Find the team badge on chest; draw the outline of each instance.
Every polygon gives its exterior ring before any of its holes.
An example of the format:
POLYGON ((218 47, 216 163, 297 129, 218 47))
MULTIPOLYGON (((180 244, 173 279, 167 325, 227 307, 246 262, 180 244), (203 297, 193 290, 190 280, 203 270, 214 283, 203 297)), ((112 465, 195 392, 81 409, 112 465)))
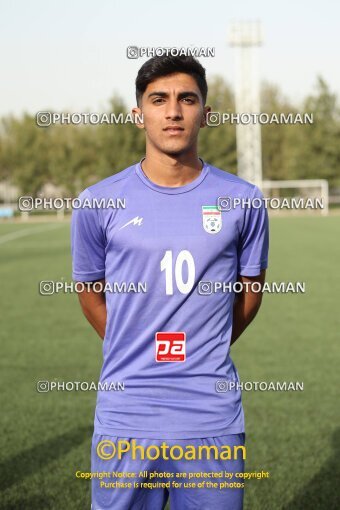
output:
POLYGON ((214 234, 218 233, 222 227, 222 215, 220 211, 217 206, 202 206, 202 210, 203 224, 204 230, 209 233, 214 234))

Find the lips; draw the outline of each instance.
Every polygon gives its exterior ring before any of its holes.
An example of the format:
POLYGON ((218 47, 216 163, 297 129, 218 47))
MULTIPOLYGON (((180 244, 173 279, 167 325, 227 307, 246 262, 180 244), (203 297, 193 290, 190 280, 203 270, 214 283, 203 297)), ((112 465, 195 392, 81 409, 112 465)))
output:
POLYGON ((185 130, 182 127, 178 126, 169 126, 165 128, 164 127, 164 132, 165 131, 171 134, 177 134, 185 130))

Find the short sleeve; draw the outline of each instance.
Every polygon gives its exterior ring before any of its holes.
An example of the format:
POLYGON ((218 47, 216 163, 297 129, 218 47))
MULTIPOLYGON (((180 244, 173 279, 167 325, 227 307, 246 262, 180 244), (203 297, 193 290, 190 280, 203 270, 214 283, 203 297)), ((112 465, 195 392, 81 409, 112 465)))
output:
MULTIPOLYGON (((99 212, 97 208, 85 207, 77 207, 72 211, 71 230, 72 273, 72 278, 76 281, 86 282, 99 280, 105 278, 105 237, 99 219, 99 212)), ((79 202, 84 204, 84 198, 87 202, 91 202, 92 198, 90 191, 86 190, 79 195, 79 202)))
POLYGON ((238 274, 242 276, 256 276, 260 274, 261 270, 266 269, 268 265, 269 235, 268 214, 263 199, 263 195, 259 189, 255 186, 249 205, 245 210, 245 218, 240 238, 238 254, 238 274))

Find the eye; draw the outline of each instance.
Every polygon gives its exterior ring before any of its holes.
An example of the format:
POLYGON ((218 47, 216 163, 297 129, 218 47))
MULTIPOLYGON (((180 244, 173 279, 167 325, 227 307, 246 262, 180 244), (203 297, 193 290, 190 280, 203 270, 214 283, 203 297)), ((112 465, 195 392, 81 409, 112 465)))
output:
POLYGON ((165 99, 160 97, 158 98, 157 98, 153 100, 153 104, 159 104, 163 102, 164 100, 165 99))
POLYGON ((184 101, 188 103, 189 104, 193 104, 195 102, 194 98, 190 97, 186 97, 181 100, 184 101))

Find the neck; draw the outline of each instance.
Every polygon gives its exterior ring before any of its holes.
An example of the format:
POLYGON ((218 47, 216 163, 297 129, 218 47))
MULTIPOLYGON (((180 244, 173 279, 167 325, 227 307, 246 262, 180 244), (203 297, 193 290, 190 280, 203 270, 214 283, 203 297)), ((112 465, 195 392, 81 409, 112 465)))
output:
POLYGON ((195 180, 201 172, 202 168, 202 163, 198 156, 196 151, 190 154, 185 154, 178 156, 173 156, 162 153, 155 153, 146 149, 146 156, 142 163, 142 170, 151 181, 160 186, 173 187, 183 186, 195 180))

